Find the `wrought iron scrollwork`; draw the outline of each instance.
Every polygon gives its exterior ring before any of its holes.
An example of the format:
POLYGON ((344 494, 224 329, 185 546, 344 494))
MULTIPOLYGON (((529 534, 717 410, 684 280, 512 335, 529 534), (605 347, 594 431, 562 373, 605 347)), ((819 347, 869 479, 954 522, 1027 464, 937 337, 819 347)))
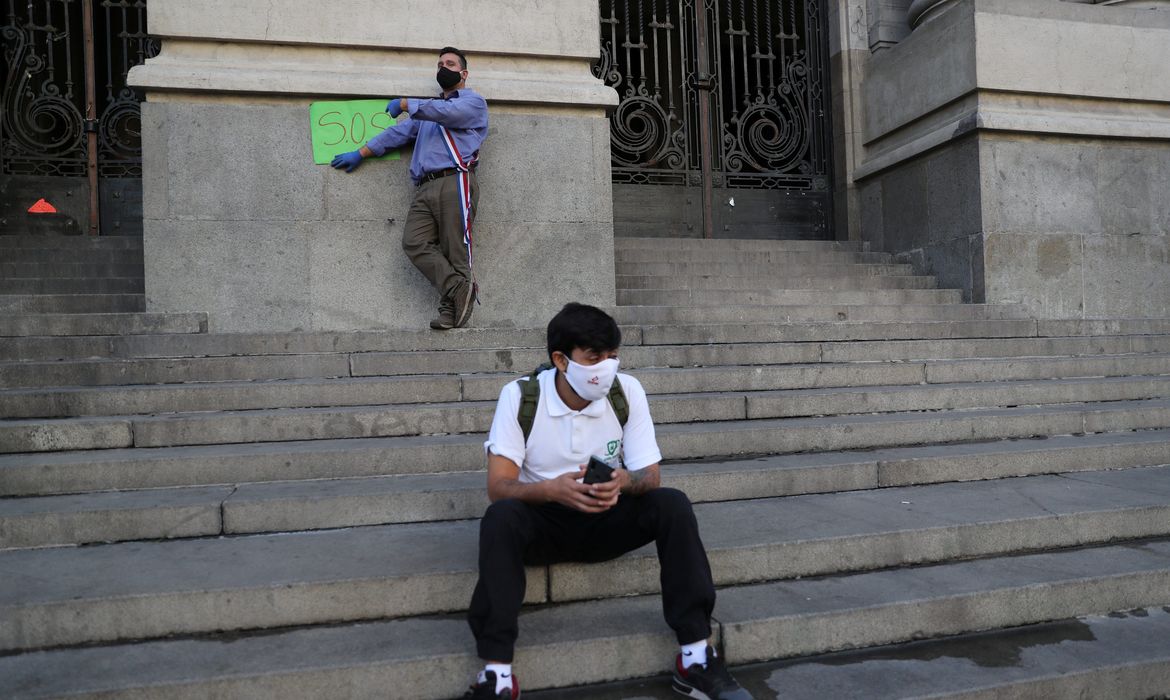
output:
POLYGON ((107 54, 109 60, 105 61, 104 107, 99 115, 99 168, 104 176, 141 176, 141 124, 140 109, 141 95, 125 86, 125 76, 129 69, 158 54, 159 42, 148 37, 146 33, 146 0, 101 0, 107 34, 107 54))
POLYGON ((824 33, 821 0, 601 0, 601 58, 593 73, 620 92, 621 101, 611 118, 613 181, 619 183, 688 184, 697 174, 728 187, 827 191, 829 161, 828 128, 825 101, 824 33), (713 173, 703 173, 699 155, 699 132, 709 128, 713 135, 713 173), (698 102, 712 96, 712 124, 700 123, 698 102), (713 72, 699 76, 697 55, 706 50, 713 72), (706 47, 698 44, 696 23, 705 22, 706 47))
POLYGON ((663 184, 685 184, 685 172, 692 168, 693 145, 689 140, 683 113, 686 109, 684 47, 680 30, 684 3, 668 0, 602 0, 601 5, 601 57, 593 73, 619 92, 621 102, 611 117, 611 149, 615 182, 629 182, 663 184))
MULTIPOLYGON (((792 87, 793 83, 783 82, 774 93, 756 96, 749 106, 733 115, 723 127, 723 143, 727 171, 738 172, 809 172, 811 168, 807 155, 811 139, 809 116, 796 99, 798 91, 792 87)), ((807 73, 800 64, 794 63, 787 68, 787 72, 798 75, 807 73)))
POLYGON ((66 43, 78 20, 60 0, 37 7, 28 2, 25 16, 18 15, 15 0, 9 0, 7 22, 0 30, 4 40, 3 141, 0 151, 5 173, 45 175, 77 175, 85 173, 84 124, 80 102, 84 99, 78 61, 66 43))
POLYGON ((141 176, 140 95, 125 86, 128 69, 159 53, 159 43, 146 36, 146 0, 102 0, 97 4, 104 12, 95 12, 95 75, 86 76, 80 3, 93 0, 8 0, 4 25, 0 29, 4 42, 2 71, 6 78, 0 100, 3 106, 3 128, 0 132, 0 174, 83 176, 86 170, 85 80, 93 80, 97 87, 98 173, 103 177, 141 176))

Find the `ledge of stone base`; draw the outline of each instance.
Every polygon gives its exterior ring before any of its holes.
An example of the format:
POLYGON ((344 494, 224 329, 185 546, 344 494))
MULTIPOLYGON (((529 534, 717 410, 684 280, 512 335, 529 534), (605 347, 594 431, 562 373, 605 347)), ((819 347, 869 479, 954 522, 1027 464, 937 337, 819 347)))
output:
MULTIPOLYGON (((421 77, 415 68, 385 68, 345 72, 343 68, 321 63, 273 68, 261 63, 228 64, 209 66, 204 62, 171 60, 167 62, 150 63, 132 68, 128 77, 128 84, 154 92, 161 91, 277 96, 326 95, 367 96, 383 97, 390 94, 429 95, 436 91, 433 81, 421 77)), ((504 74, 476 73, 472 86, 492 103, 498 103, 605 108, 616 106, 619 100, 616 91, 592 76, 586 63, 581 61, 575 73, 559 75, 557 81, 550 82, 545 74, 504 74)))

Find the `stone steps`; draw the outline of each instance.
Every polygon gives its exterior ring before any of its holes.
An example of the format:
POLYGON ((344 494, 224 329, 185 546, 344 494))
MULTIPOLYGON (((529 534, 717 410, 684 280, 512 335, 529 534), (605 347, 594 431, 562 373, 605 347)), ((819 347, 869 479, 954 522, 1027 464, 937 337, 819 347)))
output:
MULTIPOLYGON (((291 534, 116 544, 78 549, 29 549, 0 552, 0 603, 12 624, 0 631, 0 650, 6 651, 183 634, 317 624, 464 610, 476 579, 477 522, 452 522, 370 527, 291 534)), ((699 505, 695 510, 718 587, 1104 543, 1115 540, 1170 536, 1170 466, 959 484, 947 484, 699 505)), ((590 564, 567 563, 529 569, 528 603, 556 603, 658 592, 657 558, 651 545, 609 562, 590 564)), ((828 650, 816 647, 747 659, 751 660, 828 650)), ((1170 556, 1160 562, 1170 577, 1170 556)))
POLYGON ((30 279, 77 278, 140 277, 145 273, 142 263, 88 263, 84 262, 62 263, 5 262, 6 258, 0 253, 0 279, 9 280, 30 279))
POLYGON ((145 312, 142 242, 140 238, 33 236, 2 236, 4 242, 0 247, 0 316, 38 314, 93 314, 145 312))
POLYGON ((143 278, 121 277, 108 277, 106 278, 66 278, 44 279, 0 279, 0 294, 9 295, 50 294, 58 295, 87 294, 144 294, 144 282, 143 278))
MULTIPOLYGON (((888 274, 908 274, 914 267, 897 261, 888 253, 832 252, 809 251, 805 252, 781 251, 766 252, 756 251, 674 251, 668 256, 669 262, 665 262, 661 251, 650 249, 631 249, 631 251, 616 251, 613 259, 619 266, 641 270, 632 274, 662 275, 660 265, 681 266, 700 270, 700 274, 714 274, 722 270, 757 269, 780 277, 800 269, 809 269, 821 272, 826 269, 854 270, 859 275, 874 274, 873 269, 887 268, 893 271, 888 274)), ((671 270, 666 274, 673 274, 678 270, 671 270)))
MULTIPOLYGON (((962 295, 958 289, 938 289, 934 278, 914 275, 899 275, 893 276, 844 274, 827 277, 790 277, 782 282, 771 276, 745 277, 722 277, 706 275, 619 275, 618 280, 618 303, 622 306, 666 306, 680 302, 686 307, 687 301, 675 301, 654 303, 621 301, 621 297, 669 291, 680 294, 687 290, 700 291, 705 295, 722 295, 731 298, 748 293, 768 295, 769 303, 812 303, 801 301, 801 294, 810 294, 816 291, 888 291, 875 297, 887 303, 936 298, 949 301, 943 303, 962 303, 962 295), (890 294, 894 291, 917 294, 890 294)), ((841 302, 826 301, 826 303, 845 303, 849 295, 828 295, 827 300, 841 297, 841 302)), ((764 302, 736 301, 742 304, 758 304, 764 302)))
MULTIPOLYGON (((203 314, 32 315, 0 315, 0 335, 31 335, 9 339, 0 348, 0 357, 11 359, 65 359, 73 357, 164 358, 347 353, 373 358, 378 353, 432 352, 445 362, 453 358, 452 350, 497 354, 499 369, 511 369, 509 354, 516 349, 530 350, 545 348, 542 329, 459 329, 439 334, 427 331, 375 331, 294 333, 138 334, 119 336, 97 333, 101 323, 206 319, 203 314), (74 329, 80 337, 31 337, 41 335, 71 334, 74 329)), ((1133 350, 1110 350, 1106 344, 1136 348, 1147 342, 1145 336, 1170 335, 1170 321, 1162 319, 1087 320, 989 319, 928 321, 713 322, 704 318, 707 308, 683 307, 658 307, 680 309, 672 313, 698 319, 622 326, 622 355, 669 352, 665 349, 641 347, 652 345, 710 345, 718 335, 733 331, 736 343, 756 342, 783 349, 775 355, 786 357, 796 341, 815 351, 841 341, 911 341, 928 339, 914 359, 928 359, 937 351, 954 356, 948 345, 979 347, 983 357, 1005 352, 1016 354, 1055 354, 1034 346, 1038 337, 1078 347, 1100 347, 1087 352, 1111 354, 1133 350), (675 327, 674 341, 662 342, 663 327, 675 327)), ((897 343, 889 343, 882 351, 902 354, 897 343)), ((722 352, 735 352, 737 348, 718 348, 722 352)), ((691 348, 690 352, 706 352, 706 348, 691 348)))
POLYGON ((659 248, 616 248, 615 261, 619 266, 639 264, 647 265, 646 270, 655 270, 657 264, 715 266, 712 270, 721 270, 730 265, 746 265, 754 267, 799 268, 826 265, 859 268, 870 266, 888 266, 897 270, 910 270, 913 266, 896 262, 890 253, 823 250, 812 249, 804 251, 780 250, 758 250, 754 251, 685 249, 671 250, 667 255, 659 248), (666 257, 670 262, 663 262, 666 257))
MULTIPOLYGON (((731 664, 891 643, 1164 604, 1170 579, 1170 542, 1154 541, 1138 545, 1108 546, 724 588, 714 614, 715 639, 731 664)), ((197 697, 212 694, 254 697, 312 696, 343 683, 351 696, 379 696, 388 688, 410 687, 414 698, 439 698, 459 695, 476 668, 465 624, 457 615, 278 630, 263 635, 180 639, 59 649, 0 657, 0 692, 19 698, 30 687, 44 693, 103 691, 105 697, 140 696, 145 689, 171 697, 197 697)), ((662 673, 676 650, 672 632, 662 623, 658 596, 639 596, 525 609, 516 660, 525 689, 587 684, 662 673), (569 651, 590 663, 559 664, 569 651)), ((142 629, 143 619, 123 616, 111 620, 142 629)), ((282 588, 281 597, 294 598, 309 591, 282 588)), ((281 610, 308 612, 315 605, 287 605, 281 610)), ((186 616, 197 623, 204 611, 201 607, 186 616)), ((375 605, 382 599, 367 595, 358 602, 375 605)), ((312 602, 332 604, 324 595, 312 602)))
POLYGON ((0 314, 0 334, 5 340, 0 349, 0 361, 28 359, 57 359, 68 356, 109 356, 119 337, 142 335, 207 333, 207 317, 205 313, 176 314, 146 313, 110 313, 106 314, 0 314), (16 348, 28 348, 24 353, 16 348), (68 348, 63 356, 61 348, 68 348), (97 342, 92 338, 105 338, 97 342))
MULTIPOLYGON (((887 700, 962 698, 1162 698, 1170 684, 1170 651, 1164 641, 1170 638, 1170 612, 1160 608, 1139 608, 1130 611, 1070 619, 1018 629, 970 634, 934 640, 817 656, 738 669, 735 677, 758 698, 778 696, 793 700, 820 700, 827 697, 887 700)), ((666 700, 670 681, 657 680, 524 694, 533 700, 615 700, 634 697, 666 700)))
POLYGON ((13 362, 0 364, 0 384, 10 387, 145 384, 188 382, 210 382, 249 379, 256 380, 325 377, 342 377, 351 375, 350 357, 344 354, 305 354, 290 355, 190 358, 162 358, 115 360, 100 359, 53 362, 13 362))
POLYGON ((730 251, 741 251, 765 253, 800 252, 868 252, 869 243, 858 241, 780 240, 734 239, 670 238, 667 246, 661 238, 618 237, 614 239, 615 256, 620 256, 628 251, 641 250, 655 251, 661 258, 665 253, 673 254, 684 251, 699 250, 711 255, 717 255, 730 251))
POLYGON ((615 269, 618 289, 626 288, 634 280, 658 280, 664 282, 674 280, 698 281, 707 280, 723 280, 727 283, 744 280, 766 287, 793 288, 817 288, 817 280, 836 281, 838 286, 854 279, 870 282, 888 277, 890 282, 895 279, 908 278, 905 283, 935 287, 934 277, 915 276, 912 266, 893 264, 840 264, 818 263, 804 264, 797 262, 779 265, 762 262, 728 263, 616 262, 615 269))
MULTIPOLYGON (((495 409, 495 400, 460 400, 458 381, 420 378, 400 380, 392 385, 410 403, 178 413, 158 416, 109 416, 56 419, 13 419, 0 421, 0 453, 271 442, 487 432, 495 409)), ((917 411, 944 412, 985 408, 1146 400, 1170 395, 1170 376, 1155 375, 909 385, 848 386, 826 388, 662 394, 654 398, 653 407, 656 425, 727 421, 743 421, 917 411)), ((498 378, 486 378, 485 387, 499 387, 498 378)))
MULTIPOLYGON (((0 386, 13 387, 142 384, 206 381, 509 371, 527 372, 548 357, 538 344, 415 353, 412 338, 380 334, 365 341, 338 342, 329 336, 290 337, 281 343, 266 335, 172 335, 13 338, 0 349, 0 386), (36 358, 56 359, 37 363, 36 358)), ((674 366, 745 365, 837 361, 902 360, 942 358, 1108 354, 1140 352, 1170 352, 1170 336, 1156 334, 1116 336, 1038 337, 1035 322, 1028 320, 939 322, 744 324, 632 327, 624 331, 623 366, 629 368, 674 366), (918 336, 937 340, 889 342, 918 336)), ((517 343, 531 342, 531 333, 518 333, 517 343)), ((459 348, 459 336, 453 336, 451 346, 459 348)))
POLYGON ((141 250, 143 246, 142 238, 135 236, 66 236, 40 235, 2 235, 0 239, 0 260, 7 256, 11 249, 41 249, 70 251, 75 250, 89 251, 96 250, 141 250))
POLYGON ((57 313, 117 313, 145 311, 145 297, 141 294, 101 293, 103 294, 0 294, 0 314, 57 313))
MULTIPOLYGON (((885 288, 871 289, 858 288, 841 290, 807 289, 770 289, 766 288, 746 290, 726 289, 618 289, 617 294, 618 304, 644 306, 648 305, 711 306, 775 304, 780 305, 810 305, 820 303, 832 305, 858 305, 870 300, 874 303, 885 305, 906 303, 919 305, 932 303, 947 304, 961 303, 961 293, 957 290, 885 288)), ((848 284, 860 287, 864 282, 851 279, 848 284)))
POLYGON ((0 249, 0 262, 12 263, 59 264, 117 264, 122 265, 133 264, 141 266, 143 262, 143 252, 141 248, 125 248, 87 247, 76 248, 69 246, 58 248, 47 248, 23 246, 0 249))
MULTIPOLYGON (((31 388, 0 390, 0 419, 135 415, 208 411, 405 404, 441 401, 493 401, 502 385, 519 376, 515 373, 497 373, 489 366, 474 374, 419 375, 229 381, 161 384, 140 384, 31 388)), ((1000 360, 981 359, 884 362, 853 362, 683 368, 630 369, 650 395, 713 392, 769 391, 814 388, 875 386, 890 384, 928 384, 1037 379, 1059 379, 1170 374, 1170 354, 1152 353, 1079 357, 1041 357, 1000 360)))
MULTIPOLYGON (((374 376, 455 372, 527 371, 548 359, 545 349, 535 344, 416 352, 407 348, 416 343, 409 337, 381 335, 366 341, 352 342, 326 336, 290 337, 279 343, 273 336, 241 334, 168 335, 13 338, 0 345, 0 385, 14 387, 160 383, 347 376, 374 376), (277 366, 297 368, 285 377, 277 366)), ((631 341, 622 348, 623 367, 685 367, 850 361, 988 358, 1170 352, 1170 337, 1153 328, 1150 335, 1036 336, 1030 321, 1025 326, 1015 325, 1021 336, 993 338, 967 337, 954 325, 952 338, 939 329, 932 340, 866 340, 867 336, 879 336, 876 324, 788 324, 785 336, 806 339, 798 342, 692 343, 641 346, 641 328, 626 328, 623 335, 631 341), (838 336, 840 340, 816 341, 817 334, 838 336)), ((884 324, 892 337, 912 335, 915 327, 902 324, 884 324)), ((167 316, 149 322, 189 321, 188 331, 204 320, 200 314, 177 319, 167 316)), ((449 343, 455 348, 466 345, 457 334, 449 343)), ((530 342, 525 332, 517 332, 517 343, 530 342)), ((47 317, 24 317, 38 324, 47 317)), ((127 320, 137 324, 138 318, 130 314, 127 320)))
POLYGON ((932 322, 850 322, 819 324, 682 324, 641 327, 641 345, 698 344, 872 340, 982 338, 1016 338, 1037 335, 1036 322, 1029 319, 932 322))
MULTIPOLYGON (((614 310, 623 326, 622 364, 648 388, 664 460, 664 482, 692 495, 720 588, 714 635, 731 663, 739 664, 1170 603, 1170 320, 1046 321, 1016 317, 1011 307, 958 307, 959 295, 858 244, 784 242, 623 239, 615 243, 620 302, 642 305, 614 310)), ((52 317, 0 312, 0 471, 0 651, 0 697, 37 697, 67 692, 107 696, 385 696, 387 689, 409 688, 411 697, 449 697, 461 693, 476 665, 462 611, 474 582, 476 520, 484 506, 483 437, 501 384, 546 359, 543 329, 463 329, 446 333, 408 332, 206 334, 206 318, 158 317, 169 333, 148 331, 148 315, 52 317)), ((525 690, 643 677, 667 669, 676 644, 661 618, 654 556, 645 548, 605 564, 532 567, 517 662, 525 690)), ((12 262, 0 243, 0 265, 44 265, 12 272, 70 272, 54 265, 103 264, 26 246, 40 262, 12 262)))
MULTIPOLYGON (((482 433, 477 434, 293 441, 262 443, 0 454, 0 495, 40 495, 123 489, 467 471, 483 468, 482 433)), ((669 424, 658 426, 658 441, 665 460, 724 459, 740 456, 887 448, 916 445, 1170 428, 1170 399, 1079 403, 1052 406, 939 412, 906 412, 828 417, 669 424)), ((110 430, 116 438, 124 435, 110 430)))
MULTIPOLYGON (((469 455, 469 471, 233 484, 204 487, 161 488, 0 500, 0 549, 152 539, 266 533, 478 518, 485 508, 484 473, 471 462, 475 455, 469 455)), ((1142 467, 1170 464, 1170 430, 1147 430, 1032 440, 1012 440, 850 452, 793 454, 723 461, 667 464, 662 484, 684 490, 694 503, 732 501, 1010 477, 1142 467)))
POLYGON ((1022 318, 1022 313, 1013 305, 985 305, 975 304, 835 305, 831 304, 731 306, 726 307, 650 306, 626 306, 614 308, 613 314, 619 323, 626 325, 660 325, 672 323, 785 323, 843 321, 936 321, 1022 318))

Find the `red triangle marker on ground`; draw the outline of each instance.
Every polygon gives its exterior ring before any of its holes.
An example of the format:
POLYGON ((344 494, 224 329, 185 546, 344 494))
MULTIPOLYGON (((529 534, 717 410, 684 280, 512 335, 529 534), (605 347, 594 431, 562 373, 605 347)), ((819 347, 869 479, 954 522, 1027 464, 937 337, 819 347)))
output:
POLYGON ((53 205, 49 203, 43 198, 41 198, 27 210, 28 213, 39 214, 57 213, 58 211, 53 205))

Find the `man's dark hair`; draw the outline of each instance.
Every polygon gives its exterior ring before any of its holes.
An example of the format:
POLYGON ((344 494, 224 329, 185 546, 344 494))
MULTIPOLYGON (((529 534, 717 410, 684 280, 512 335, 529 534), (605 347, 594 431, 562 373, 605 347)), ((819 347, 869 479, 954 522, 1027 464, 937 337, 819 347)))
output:
POLYGON ((454 47, 448 46, 443 48, 439 51, 439 55, 450 53, 458 56, 461 64, 461 69, 466 70, 468 65, 466 56, 464 52, 454 47))
POLYGON ((598 351, 614 350, 621 345, 621 332, 614 319, 597 307, 572 302, 565 305, 550 321, 547 328, 548 355, 551 362, 553 351, 559 351, 568 356, 577 348, 598 351))

